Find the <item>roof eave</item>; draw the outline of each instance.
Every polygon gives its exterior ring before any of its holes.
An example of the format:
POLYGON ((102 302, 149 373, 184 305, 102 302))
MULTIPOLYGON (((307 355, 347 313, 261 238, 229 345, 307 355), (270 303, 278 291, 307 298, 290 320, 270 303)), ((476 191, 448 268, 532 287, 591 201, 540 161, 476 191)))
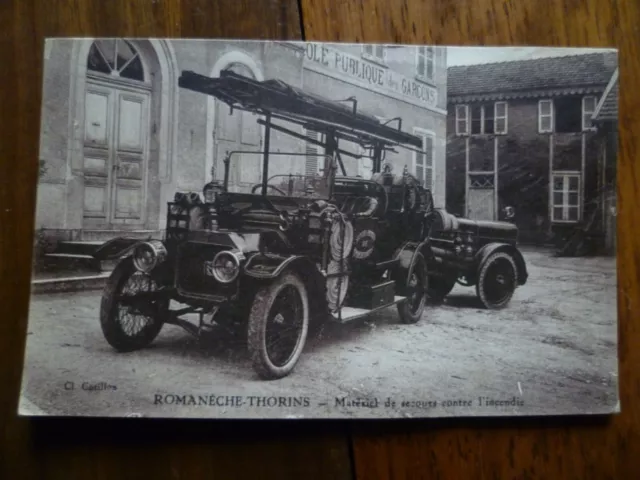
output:
POLYGON ((599 120, 600 116, 603 106, 606 102, 614 86, 617 84, 619 76, 619 67, 615 69, 609 82, 606 87, 601 99, 596 106, 596 107, 592 116, 592 120, 599 120))
POLYGON ((597 85, 568 87, 549 89, 542 89, 522 91, 492 92, 478 92, 460 95, 448 93, 448 103, 464 103, 480 101, 495 100, 525 99, 528 98, 544 98, 579 94, 596 93, 600 93, 604 91, 606 86, 602 84, 597 85))

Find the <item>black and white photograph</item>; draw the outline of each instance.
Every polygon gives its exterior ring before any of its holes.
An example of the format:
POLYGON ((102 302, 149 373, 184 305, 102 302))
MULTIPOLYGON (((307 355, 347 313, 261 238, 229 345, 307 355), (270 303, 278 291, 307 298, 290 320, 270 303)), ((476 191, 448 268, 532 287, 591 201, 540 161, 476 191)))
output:
POLYGON ((614 49, 539 47, 496 47, 166 38, 54 38, 44 43, 38 185, 34 226, 32 280, 19 412, 23 416, 61 416, 241 419, 390 418, 601 415, 619 413, 616 231, 618 122, 618 52, 614 49))

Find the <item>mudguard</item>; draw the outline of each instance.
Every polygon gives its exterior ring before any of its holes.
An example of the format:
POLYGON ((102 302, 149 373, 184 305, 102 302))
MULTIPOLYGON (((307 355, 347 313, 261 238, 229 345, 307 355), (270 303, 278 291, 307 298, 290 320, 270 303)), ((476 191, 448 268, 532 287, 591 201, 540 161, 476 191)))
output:
POLYGON ((253 278, 260 279, 274 279, 280 275, 283 271, 289 267, 293 268, 301 267, 302 271, 311 268, 316 271, 316 267, 310 259, 305 256, 295 255, 288 256, 274 255, 256 253, 256 254, 249 257, 243 268, 245 274, 253 278))
POLYGON ((129 255, 137 245, 146 241, 139 238, 119 237, 107 241, 102 245, 93 253, 93 257, 98 261, 117 259, 129 255))
POLYGON ((256 253, 248 258, 242 270, 245 276, 257 281, 272 281, 285 272, 292 270, 298 274, 304 283, 307 289, 309 301, 313 311, 319 312, 326 308, 326 300, 324 291, 326 280, 316 265, 309 257, 301 255, 282 256, 256 253))
POLYGON ((516 264, 518 271, 518 285, 524 285, 528 278, 528 273, 525 261, 520 251, 513 245, 502 243, 489 243, 480 249, 477 253, 475 258, 476 260, 476 267, 477 271, 481 270, 489 256, 497 252, 505 252, 512 256, 516 264))
POLYGON ((394 254, 394 258, 399 262, 397 264, 393 269, 391 277, 396 283, 396 290, 399 295, 405 295, 404 288, 407 284, 409 280, 409 274, 411 266, 417 253, 422 253, 429 265, 431 254, 426 241, 421 242, 407 242, 400 247, 394 254))

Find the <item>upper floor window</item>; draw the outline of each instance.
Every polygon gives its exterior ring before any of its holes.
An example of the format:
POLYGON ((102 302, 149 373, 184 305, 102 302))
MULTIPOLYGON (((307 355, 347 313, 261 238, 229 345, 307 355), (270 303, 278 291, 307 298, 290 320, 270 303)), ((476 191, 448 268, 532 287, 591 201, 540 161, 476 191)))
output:
POLYGON ((596 97, 592 96, 587 96, 582 99, 582 130, 588 130, 593 128, 592 117, 595 111, 597 102, 596 97))
POLYGON ((362 46, 362 55, 363 57, 376 62, 381 63, 385 63, 386 57, 386 51, 383 45, 367 44, 362 46))
POLYGON ((87 69, 91 71, 139 81, 144 81, 144 70, 141 58, 138 52, 130 42, 120 39, 105 39, 101 40, 96 40, 92 45, 90 49, 87 61, 87 69))
POLYGON ((469 109, 468 105, 456 105, 455 118, 456 116, 456 135, 469 135, 469 109))
POLYGON ((538 104, 538 127, 539 133, 545 133, 553 131, 553 102, 550 100, 540 100, 538 104))
POLYGON ((305 135, 309 141, 306 142, 305 155, 305 175, 310 176, 321 175, 325 167, 325 162, 326 158, 323 153, 324 149, 318 142, 324 144, 325 140, 325 135, 321 132, 307 128, 305 131, 305 135))
POLYGON ((492 103, 471 105, 456 105, 456 135, 480 135, 484 134, 488 135, 495 134, 502 135, 507 133, 508 127, 508 105, 505 101, 492 103))
POLYGON ((420 46, 417 51, 417 77, 428 82, 433 82, 435 78, 435 47, 420 46))
POLYGON ((597 99, 595 96, 568 96, 551 99, 540 100, 538 104, 538 127, 539 133, 577 133, 592 129, 591 118, 595 110, 597 99))
POLYGON ((414 174, 423 187, 434 191, 434 181, 435 177, 434 170, 434 152, 435 150, 434 137, 433 133, 416 127, 414 130, 414 134, 422 138, 422 152, 414 152, 414 174))

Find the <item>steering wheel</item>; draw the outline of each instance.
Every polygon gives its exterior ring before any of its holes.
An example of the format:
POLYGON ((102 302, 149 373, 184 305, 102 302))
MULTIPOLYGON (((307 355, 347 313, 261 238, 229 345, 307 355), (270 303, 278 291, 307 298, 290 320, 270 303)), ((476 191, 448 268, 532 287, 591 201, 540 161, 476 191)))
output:
MULTIPOLYGON (((267 183, 267 187, 277 191, 278 192, 283 196, 287 196, 287 194, 278 188, 272 185, 268 184, 267 183)), ((262 184, 257 184, 253 186, 251 192, 253 194, 255 193, 257 189, 262 187, 262 184)))

